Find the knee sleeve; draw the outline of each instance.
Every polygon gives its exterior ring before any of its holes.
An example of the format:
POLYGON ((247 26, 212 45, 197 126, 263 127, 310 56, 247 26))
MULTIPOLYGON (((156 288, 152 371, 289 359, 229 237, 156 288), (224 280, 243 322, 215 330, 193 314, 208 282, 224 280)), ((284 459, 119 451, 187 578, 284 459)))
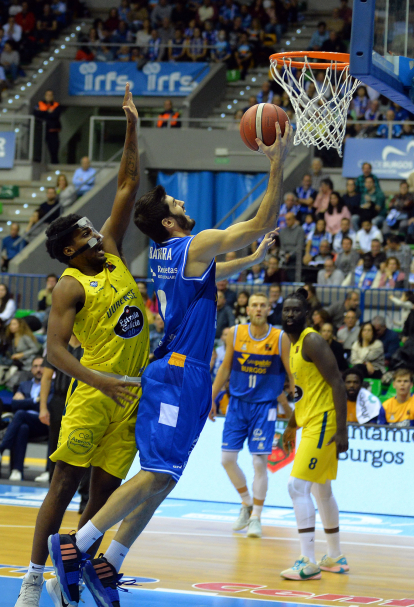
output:
POLYGON ((253 497, 259 500, 264 500, 266 496, 268 485, 267 462, 267 455, 253 455, 253 464, 255 472, 253 484, 253 497))
POLYGON ((332 492, 331 481, 329 480, 324 484, 314 483, 312 487, 312 492, 315 497, 317 503, 318 511, 325 529, 334 529, 339 527, 339 513, 336 500, 332 492))
POLYGON ((288 491, 292 501, 298 500, 310 497, 311 488, 312 484, 310 481, 307 481, 290 476, 288 483, 288 491))
POLYGON ((238 452, 222 451, 222 464, 226 471, 233 485, 236 489, 240 489, 245 486, 247 481, 243 472, 237 463, 238 452))
POLYGON ((311 490, 312 482, 293 477, 289 477, 288 490, 293 503, 297 525, 299 530, 306 529, 310 529, 315 527, 315 509, 311 495, 311 490))

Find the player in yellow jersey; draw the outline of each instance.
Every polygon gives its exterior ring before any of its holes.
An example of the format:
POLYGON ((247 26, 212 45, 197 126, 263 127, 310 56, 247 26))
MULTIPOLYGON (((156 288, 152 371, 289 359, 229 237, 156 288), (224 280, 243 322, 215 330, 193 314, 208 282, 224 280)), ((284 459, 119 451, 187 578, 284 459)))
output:
POLYGON ((321 570, 342 574, 349 569, 346 559, 341 552, 339 537, 339 516, 338 507, 331 488, 331 481, 336 479, 339 454, 348 450, 346 390, 335 358, 329 346, 316 331, 310 328, 305 328, 308 308, 306 290, 300 289, 285 299, 282 312, 282 327, 291 340, 290 357, 290 370, 295 383, 295 409, 289 421, 283 437, 284 446, 287 451, 295 442, 296 430, 302 427, 302 437, 296 454, 288 488, 293 504, 298 528, 301 550, 301 555, 292 568, 282 571, 281 576, 287 579, 300 580, 321 579, 321 570), (315 556, 315 509, 310 492, 315 497, 327 539, 328 553, 317 564, 315 556))
MULTIPOLYGON (((148 363, 149 339, 145 308, 135 281, 121 258, 122 241, 128 227, 140 179, 137 131, 138 114, 127 84, 123 105, 127 121, 125 145, 118 176, 118 187, 110 216, 98 232, 87 218, 72 214, 55 220, 48 228, 46 245, 50 255, 68 266, 54 290, 48 326, 48 359, 55 366, 73 378, 68 394, 57 449, 50 458, 57 463, 51 485, 37 518, 30 566, 15 607, 39 606, 45 564, 48 554, 48 536, 58 531, 65 511, 75 493, 86 468, 92 466, 89 502, 79 522, 79 529, 99 510, 125 477, 136 454, 135 425, 140 394, 140 377, 148 363), (80 362, 66 350, 73 332, 85 350, 80 362)), ((76 572, 69 581, 72 604, 79 602, 78 576, 76 572)), ((54 579, 46 586, 56 606, 61 604, 61 593, 54 579)), ((91 553, 100 545, 98 541, 91 553)))

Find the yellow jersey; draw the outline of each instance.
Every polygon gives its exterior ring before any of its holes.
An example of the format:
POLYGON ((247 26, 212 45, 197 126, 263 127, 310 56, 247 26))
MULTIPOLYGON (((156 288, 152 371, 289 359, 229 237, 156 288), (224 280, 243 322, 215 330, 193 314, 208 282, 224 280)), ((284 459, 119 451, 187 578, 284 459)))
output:
POLYGON ((410 396, 408 400, 403 403, 399 403, 396 397, 391 398, 385 401, 382 406, 385 412, 385 418, 388 423, 396 423, 408 420, 414 420, 414 396, 410 396))
POLYGON ((84 349, 84 354, 81 360, 82 365, 93 370, 135 377, 141 376, 148 363, 149 349, 149 331, 144 303, 135 281, 128 269, 119 257, 107 253, 103 271, 93 276, 86 275, 74 268, 67 268, 61 276, 72 276, 83 286, 85 293, 85 302, 83 308, 76 314, 73 331, 84 349))
POLYGON ((314 363, 305 361, 302 354, 303 341, 308 334, 317 332, 311 328, 307 328, 301 334, 299 339, 296 344, 291 344, 290 353, 290 369, 294 378, 295 386, 295 416, 298 427, 305 427, 319 422, 321 414, 334 410, 333 396, 331 388, 324 379, 314 363))

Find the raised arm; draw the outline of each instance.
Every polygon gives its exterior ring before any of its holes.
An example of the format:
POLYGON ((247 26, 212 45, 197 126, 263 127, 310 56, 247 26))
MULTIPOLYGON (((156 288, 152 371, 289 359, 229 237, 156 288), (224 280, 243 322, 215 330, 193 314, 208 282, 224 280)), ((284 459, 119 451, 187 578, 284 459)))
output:
POLYGON ((276 142, 271 146, 267 146, 257 138, 256 142, 261 150, 270 160, 270 169, 268 186, 255 217, 245 222, 241 222, 231 226, 225 230, 206 230, 200 233, 192 240, 189 250, 187 265, 187 273, 191 276, 195 272, 204 271, 200 264, 208 266, 213 258, 221 254, 231 251, 235 251, 247 246, 268 232, 275 230, 283 192, 283 164, 289 152, 292 139, 292 129, 289 123, 286 123, 284 134, 282 138, 279 124, 276 123, 276 142))
POLYGON ((314 363, 324 379, 332 389, 333 400, 336 413, 337 430, 335 434, 327 444, 336 443, 337 458, 339 453, 346 452, 348 448, 347 417, 347 399, 345 386, 335 358, 330 347, 324 339, 318 334, 311 333, 305 337, 303 344, 303 354, 305 359, 314 363))
POLYGON ((140 181, 139 156, 137 131, 138 113, 132 99, 132 95, 129 89, 129 85, 127 82, 123 103, 123 107, 127 120, 127 125, 125 143, 118 176, 118 184, 115 198, 110 217, 105 223, 101 231, 104 237, 103 244, 105 252, 119 255, 119 249, 121 246, 123 238, 128 227, 140 181))
POLYGON ((214 422, 217 411, 215 400, 220 391, 226 383, 230 375, 231 371, 234 351, 234 347, 233 343, 234 339, 235 327, 233 326, 229 331, 226 340, 226 352, 222 363, 219 368, 215 379, 213 383, 212 392, 212 408, 208 417, 214 422))
POLYGON ((267 234, 258 248, 252 255, 226 262, 218 262, 216 265, 216 281, 227 279, 236 273, 241 272, 250 267, 256 264, 260 264, 265 258, 267 251, 274 243, 274 233, 267 234))

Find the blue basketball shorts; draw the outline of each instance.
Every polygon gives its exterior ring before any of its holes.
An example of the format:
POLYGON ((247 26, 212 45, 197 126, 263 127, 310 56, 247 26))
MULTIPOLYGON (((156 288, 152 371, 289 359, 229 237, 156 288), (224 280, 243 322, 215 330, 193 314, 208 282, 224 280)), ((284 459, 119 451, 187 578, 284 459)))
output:
POLYGON ((142 396, 139 404, 135 435, 142 469, 144 470, 170 474, 175 481, 179 480, 204 426, 211 408, 212 398, 212 388, 209 365, 177 353, 173 353, 150 364, 142 375, 142 396))
POLYGON ((270 454, 272 451, 272 446, 275 430, 275 424, 277 416, 277 402, 273 401, 258 404, 254 404, 246 402, 231 396, 228 407, 223 432, 222 451, 240 451, 243 447, 244 442, 247 437, 249 450, 253 454, 270 454))

